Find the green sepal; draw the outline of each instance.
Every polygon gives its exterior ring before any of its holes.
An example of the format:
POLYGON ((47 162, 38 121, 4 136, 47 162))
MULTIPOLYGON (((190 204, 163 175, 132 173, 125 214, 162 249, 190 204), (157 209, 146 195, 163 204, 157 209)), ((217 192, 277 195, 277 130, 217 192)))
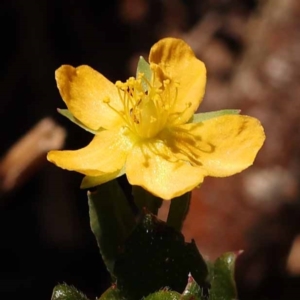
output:
POLYGON ((114 265, 120 246, 131 232, 135 225, 135 220, 130 206, 121 188, 116 180, 111 181, 97 187, 97 190, 93 192, 88 192, 88 198, 90 221, 91 229, 95 236, 104 262, 108 270, 111 274, 113 276, 114 265))
POLYGON ((210 280, 211 278, 210 300, 232 300, 237 299, 237 291, 234 276, 235 263, 237 256, 241 253, 235 253, 229 252, 231 253, 226 253, 219 257, 215 262, 211 269, 210 280))
POLYGON ((67 109, 59 109, 58 107, 57 111, 62 115, 68 119, 72 122, 74 123, 85 130, 95 135, 97 133, 101 131, 102 130, 99 130, 95 131, 85 126, 85 125, 72 115, 72 113, 67 109))
POLYGON ((188 282, 184 291, 181 296, 181 299, 184 300, 202 300, 206 299, 204 295, 203 290, 197 283, 194 279, 190 273, 188 276, 188 282))
POLYGON ((201 286, 205 286, 207 275, 207 268, 205 263, 194 242, 186 243, 182 234, 162 221, 152 214, 148 213, 142 213, 135 228, 124 244, 121 248, 122 250, 115 264, 114 273, 117 279, 117 285, 128 300, 136 300, 155 292, 166 286, 173 290, 181 293, 185 289, 187 275, 191 272, 196 280, 201 286))
POLYGON ((206 121, 213 118, 222 116, 227 115, 235 115, 239 114, 241 110, 239 109, 224 109, 226 110, 222 110, 210 112, 200 113, 194 114, 192 118, 189 122, 190 123, 197 123, 201 122, 206 121))
POLYGON ((191 192, 188 192, 181 196, 173 199, 171 201, 170 207, 167 220, 167 225, 171 226, 172 227, 177 231, 181 231, 183 224, 189 209, 191 198, 191 192))
POLYGON ((100 297, 101 298, 97 298, 97 300, 125 300, 125 299, 118 288, 117 289, 116 285, 113 285, 103 293, 100 297))
POLYGON ((144 209, 146 209, 153 214, 156 215, 158 214, 158 211, 162 204, 163 200, 160 198, 153 195, 139 186, 132 186, 132 192, 135 204, 136 204, 137 208, 141 211, 144 209))
POLYGON ((54 287, 52 295, 51 300, 89 300, 82 292, 78 291, 75 287, 67 285, 68 284, 61 284, 54 287))
POLYGON ((177 292, 166 289, 163 289, 161 290, 151 294, 144 298, 142 299, 145 300, 179 300, 181 299, 181 295, 177 292))
POLYGON ((142 79, 142 86, 144 91, 147 91, 148 89, 148 83, 151 83, 152 77, 152 71, 148 62, 141 56, 140 56, 137 67, 136 76, 137 79, 140 73, 144 73, 144 77, 142 79))

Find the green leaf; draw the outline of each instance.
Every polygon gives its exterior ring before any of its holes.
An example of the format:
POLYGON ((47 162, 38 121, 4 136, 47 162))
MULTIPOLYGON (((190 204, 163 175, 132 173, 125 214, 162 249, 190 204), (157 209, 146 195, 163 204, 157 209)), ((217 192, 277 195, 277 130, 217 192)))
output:
POLYGON ((68 286, 67 284, 60 284, 55 287, 52 294, 51 300, 88 300, 88 298, 82 293, 72 286, 68 286))
POLYGON ((132 192, 134 199, 134 201, 140 211, 144 209, 146 209, 153 214, 156 215, 158 214, 158 211, 162 204, 163 200, 160 198, 153 195, 141 187, 137 186, 132 186, 132 192))
POLYGON ((191 121, 189 122, 193 123, 197 123, 201 122, 206 121, 213 118, 225 115, 234 115, 239 114, 241 110, 237 109, 224 109, 226 110, 221 110, 217 111, 202 113, 194 114, 191 121))
POLYGON ((181 295, 177 292, 166 289, 163 289, 161 290, 151 294, 144 298, 144 300, 179 300, 181 299, 181 295))
POLYGON ((208 272, 208 282, 211 282, 212 281, 213 271, 214 266, 214 262, 206 260, 206 262, 205 260, 208 272))
POLYGON ((111 181, 97 187, 96 192, 88 192, 88 197, 90 220, 91 228, 96 238, 104 262, 107 268, 112 275, 115 261, 119 248, 120 244, 122 244, 134 227, 135 223, 135 220, 129 204, 121 188, 116 180, 111 181))
POLYGON ((142 86, 145 92, 146 91, 148 90, 148 83, 151 83, 152 77, 152 72, 150 66, 145 59, 141 56, 140 56, 137 67, 136 76, 137 79, 140 73, 141 73, 145 74, 142 80, 142 86))
POLYGON ((111 287, 102 294, 100 298, 97 299, 99 300, 125 300, 125 299, 122 295, 120 291, 116 286, 117 285, 114 285, 111 287))
POLYGON ((191 272, 200 285, 204 285, 207 277, 207 270, 206 265, 194 242, 186 243, 183 235, 175 230, 164 222, 157 219, 154 215, 147 213, 142 213, 137 225, 122 247, 122 251, 115 263, 114 273, 117 278, 117 284, 119 288, 128 300, 136 300, 155 292, 166 286, 173 290, 181 293, 185 288, 187 275, 191 272))
POLYGON ((203 289, 201 289, 201 288, 194 279, 190 273, 188 277, 188 282, 186 287, 183 293, 182 292, 181 299, 184 300, 200 300, 205 299, 205 296, 203 294, 203 289))
POLYGON ((189 192, 179 197, 172 199, 171 202, 168 216, 167 221, 167 225, 168 225, 179 231, 181 231, 183 223, 185 219, 189 209, 191 198, 191 192, 189 192))
POLYGON ((57 111, 62 115, 67 118, 72 122, 79 126, 85 130, 93 134, 95 134, 102 130, 95 131, 87 127, 76 118, 73 116, 71 112, 67 109, 59 109, 58 107, 57 111))
POLYGON ((212 274, 210 274, 211 279, 210 300, 232 300, 237 299, 237 293, 234 275, 235 261, 238 254, 234 253, 225 253, 216 260, 211 270, 212 274))

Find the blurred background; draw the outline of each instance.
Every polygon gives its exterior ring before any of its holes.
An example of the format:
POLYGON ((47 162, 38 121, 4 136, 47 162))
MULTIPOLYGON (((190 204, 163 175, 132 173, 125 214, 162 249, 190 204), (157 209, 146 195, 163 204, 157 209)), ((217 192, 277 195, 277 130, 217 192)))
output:
POLYGON ((50 299, 53 287, 58 283, 65 282, 76 287, 93 299, 111 284, 89 226, 86 192, 79 190, 82 175, 64 171, 46 162, 45 153, 52 148, 78 149, 91 141, 91 135, 67 121, 55 111, 57 107, 64 108, 54 80, 54 71, 62 64, 80 65, 87 64, 102 73, 112 81, 123 80, 135 73, 137 58, 141 55, 147 57, 150 47, 161 38, 170 36, 183 38, 207 66, 208 78, 206 96, 199 110, 206 111, 240 107, 242 113, 257 117, 264 124, 267 139, 253 166, 241 174, 225 179, 207 179, 200 189, 194 191, 191 208, 184 227, 186 239, 194 238, 204 258, 213 260, 223 252, 244 250, 237 263, 236 276, 240 299, 287 299, 300 297, 300 201, 299 197, 300 161, 300 0, 157 0, 63 1, 5 0, 0 3, 1 44, 0 95, 1 99, 0 120, 1 140, 0 159, 0 299, 50 299))

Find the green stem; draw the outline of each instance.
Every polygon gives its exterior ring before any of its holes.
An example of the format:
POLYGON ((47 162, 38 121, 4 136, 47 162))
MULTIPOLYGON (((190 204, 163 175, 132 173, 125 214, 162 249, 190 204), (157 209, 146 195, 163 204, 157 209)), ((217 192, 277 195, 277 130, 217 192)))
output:
POLYGON ((189 209, 191 198, 191 192, 189 192, 179 197, 172 199, 167 220, 167 224, 172 227, 176 230, 180 232, 189 209))

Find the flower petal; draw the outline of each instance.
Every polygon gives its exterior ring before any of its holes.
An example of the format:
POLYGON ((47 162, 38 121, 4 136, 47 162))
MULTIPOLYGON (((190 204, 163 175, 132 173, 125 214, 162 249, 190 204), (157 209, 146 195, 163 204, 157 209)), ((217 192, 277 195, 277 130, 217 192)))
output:
POLYGON ((104 173, 103 175, 95 176, 85 176, 82 181, 81 184, 80 188, 83 189, 94 187, 112 180, 121 176, 125 174, 125 172, 124 168, 121 169, 111 173, 104 173))
POLYGON ((179 161, 172 156, 172 154, 164 144, 160 142, 149 142, 135 145, 135 146, 128 156, 126 163, 126 172, 128 180, 130 184, 140 186, 157 196, 163 199, 168 200, 181 195, 191 190, 200 184, 205 176, 203 168, 199 167, 193 167, 185 162, 179 161))
POLYGON ((159 70, 161 70, 165 76, 171 80, 171 99, 176 99, 170 111, 173 117, 171 121, 172 124, 184 124, 190 119, 199 106, 204 95, 206 82, 206 69, 204 64, 196 58, 194 53, 190 47, 182 40, 173 38, 165 38, 153 45, 150 51, 149 58, 149 62, 152 64, 156 64, 159 68, 157 68, 153 65, 153 71, 156 72, 156 76, 161 77, 159 70))
POLYGON ((221 177, 229 176, 242 171, 252 164, 259 150, 262 146, 265 140, 265 136, 263 128, 258 120, 249 116, 239 115, 225 115, 195 124, 185 124, 174 128, 172 132, 164 133, 163 139, 177 157, 187 161, 190 161, 192 165, 196 165, 201 166, 206 169, 208 176, 221 177))
POLYGON ((63 99, 73 116, 92 130, 97 130, 101 127, 108 129, 118 126, 123 121, 120 117, 110 106, 114 107, 117 111, 122 108, 117 89, 113 83, 112 83, 102 75, 90 67, 85 65, 75 68, 68 65, 64 65, 55 71, 55 76, 58 88, 63 99), (109 99, 109 105, 103 102, 109 99))
MULTIPOLYGON (((83 129, 93 134, 93 135, 97 134, 97 131, 95 131, 87 127, 83 124, 77 119, 76 119, 68 109, 60 109, 58 108, 57 110, 60 114, 69 119, 69 120, 83 129)), ((103 130, 103 128, 101 129, 99 129, 99 131, 103 130)))
POLYGON ((47 156, 47 159, 51 162, 64 169, 78 172, 90 176, 99 176, 105 173, 111 173, 121 169, 125 162, 128 153, 132 146, 132 141, 129 135, 125 134, 124 129, 118 129, 120 130, 108 131, 103 131, 96 135, 88 146, 79 150, 71 151, 50 151, 47 156))

